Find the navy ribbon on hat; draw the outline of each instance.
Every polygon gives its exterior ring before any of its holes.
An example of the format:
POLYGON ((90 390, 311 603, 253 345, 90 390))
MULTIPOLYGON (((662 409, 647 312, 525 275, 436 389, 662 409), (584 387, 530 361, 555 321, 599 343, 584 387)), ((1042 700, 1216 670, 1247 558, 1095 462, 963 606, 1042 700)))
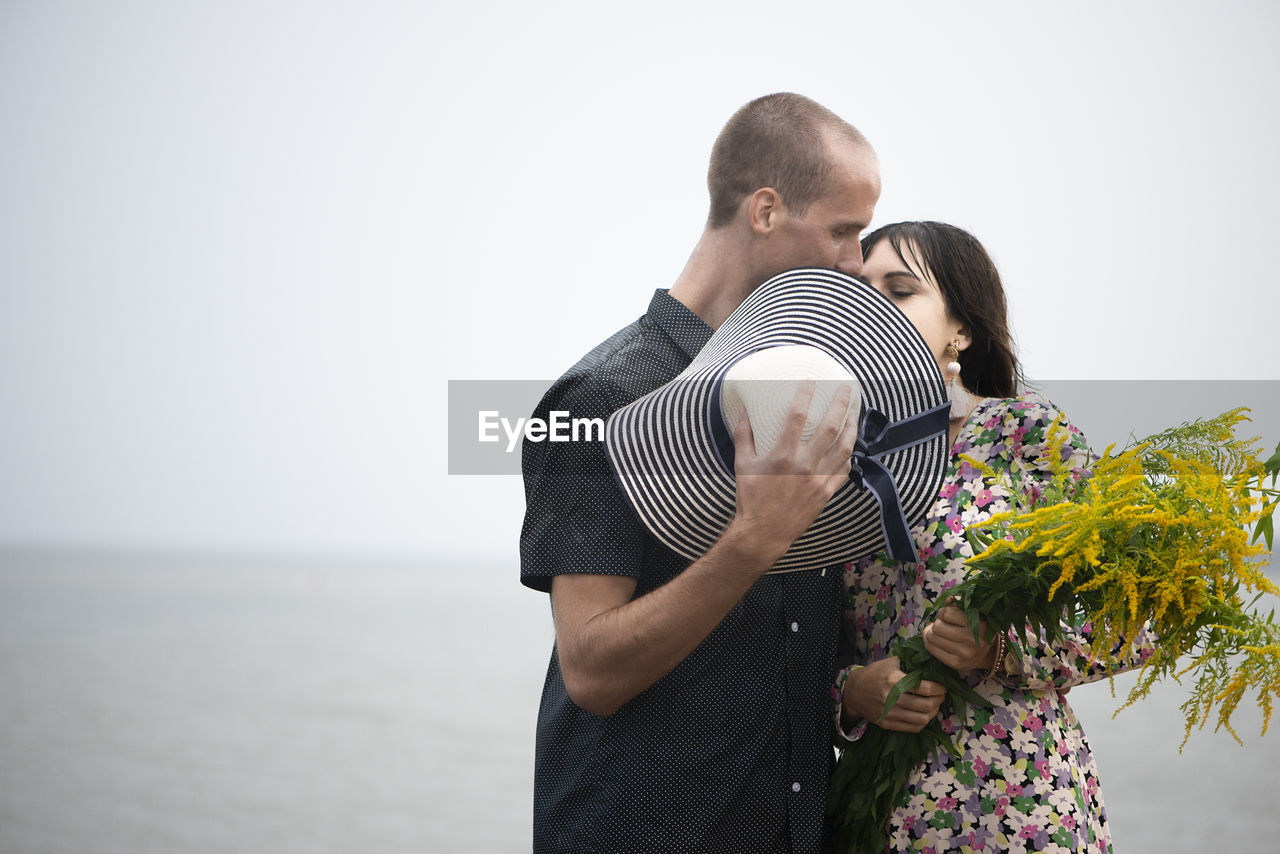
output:
POLYGON ((933 409, 893 423, 882 412, 864 407, 852 456, 850 478, 857 485, 870 490, 880 507, 880 519, 888 553, 896 560, 916 563, 919 558, 904 515, 893 476, 878 458, 888 453, 903 450, 948 430, 949 404, 944 403, 933 409))
MULTIPOLYGON (((919 560, 892 473, 877 458, 890 453, 904 450, 946 432, 949 424, 950 403, 945 402, 934 408, 896 422, 890 422, 887 415, 870 407, 863 407, 858 433, 851 459, 850 479, 859 487, 869 489, 879 505, 881 525, 888 553, 896 560, 915 563, 919 560)), ((731 474, 734 470, 734 444, 730 426, 725 424, 721 418, 710 418, 712 437, 720 464, 731 474)), ((708 402, 712 412, 720 413, 720 384, 716 383, 708 402)))

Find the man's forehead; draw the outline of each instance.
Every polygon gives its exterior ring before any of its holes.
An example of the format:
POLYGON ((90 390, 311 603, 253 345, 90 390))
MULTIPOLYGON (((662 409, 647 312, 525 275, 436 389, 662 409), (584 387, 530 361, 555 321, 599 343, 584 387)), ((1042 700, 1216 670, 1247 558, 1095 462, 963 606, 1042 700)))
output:
POLYGON ((822 139, 829 153, 853 160, 865 161, 867 166, 878 173, 879 167, 878 158, 873 148, 865 138, 856 137, 838 128, 827 126, 822 130, 822 139))
POLYGON ((868 195, 874 200, 878 200, 881 190, 881 180, 878 160, 873 153, 867 149, 849 149, 842 152, 832 152, 830 165, 835 179, 860 195, 868 195))

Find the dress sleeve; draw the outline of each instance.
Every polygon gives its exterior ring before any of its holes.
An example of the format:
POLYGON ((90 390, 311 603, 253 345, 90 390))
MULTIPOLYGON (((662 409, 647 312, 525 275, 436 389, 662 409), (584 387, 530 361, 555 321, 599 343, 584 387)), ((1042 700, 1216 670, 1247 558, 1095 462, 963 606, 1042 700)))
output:
POLYGON ((1008 638, 1018 640, 1024 650, 1004 680, 1011 684, 1035 690, 1070 687, 1100 680, 1139 667, 1154 651, 1158 638, 1149 624, 1131 641, 1122 638, 1111 650, 1095 650, 1092 641, 1092 627, 1088 622, 1066 629, 1063 640, 1054 645, 1048 644, 1042 633, 1036 635, 1029 627, 1021 632, 1011 630, 1008 638))
POLYGON ((864 666, 889 656, 892 645, 898 637, 915 632, 920 610, 914 604, 901 602, 891 595, 902 565, 883 554, 883 560, 849 562, 840 568, 845 584, 837 657, 837 670, 831 691, 831 711, 835 744, 842 747, 862 737, 869 723, 859 717, 850 722, 842 716, 845 685, 853 672, 864 666), (884 628, 884 633, 875 632, 871 637, 865 631, 872 621, 884 628), (859 609, 870 606, 875 613, 858 617, 859 609))
POLYGON ((859 719, 848 728, 844 728, 843 703, 843 694, 844 686, 852 672, 863 666, 854 664, 840 669, 837 674, 832 690, 833 733, 835 742, 837 746, 843 747, 860 739, 867 729, 868 723, 865 719, 859 719))
MULTIPOLYGON (((1011 683, 1034 689, 1063 688, 1095 681, 1137 667, 1151 655, 1158 639, 1149 625, 1135 638, 1121 640, 1110 650, 1094 649, 1092 626, 1088 622, 1064 627, 1064 639, 1055 644, 1048 643, 1043 634, 1030 628, 1009 630, 1010 649, 1021 648, 1022 654, 1005 658, 1012 665, 1008 679, 1011 683)), ((1026 395, 1011 402, 1005 416, 1004 433, 1010 467, 1021 483, 1022 500, 1028 508, 1040 501, 1042 488, 1049 481, 1054 462, 1066 463, 1074 480, 1087 476, 1093 456, 1083 435, 1055 405, 1038 395, 1026 395), (1056 442, 1051 439, 1054 429, 1067 432, 1067 441, 1061 447, 1059 460, 1052 459, 1056 442)))

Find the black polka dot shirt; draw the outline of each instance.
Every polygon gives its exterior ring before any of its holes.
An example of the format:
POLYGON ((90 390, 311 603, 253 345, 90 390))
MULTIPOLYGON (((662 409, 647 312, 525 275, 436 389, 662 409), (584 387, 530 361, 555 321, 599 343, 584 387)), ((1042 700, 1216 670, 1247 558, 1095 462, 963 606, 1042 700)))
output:
MULTIPOLYGON (((832 759, 829 691, 834 678, 842 574, 838 569, 766 576, 757 582, 704 642, 675 669, 608 718, 579 709, 568 696, 553 648, 539 710, 535 765, 534 852, 806 853, 826 851, 822 808, 832 759)), ((523 460, 527 507, 520 541, 522 583, 547 592, 554 576, 563 573, 619 574, 637 578, 637 597, 672 579, 688 563, 650 538, 615 484, 600 442, 524 443, 523 460)), ((712 329, 664 290, 657 291, 645 315, 592 350, 548 391, 534 414, 545 419, 551 410, 567 410, 571 417, 602 417, 677 376, 709 338, 712 329)))

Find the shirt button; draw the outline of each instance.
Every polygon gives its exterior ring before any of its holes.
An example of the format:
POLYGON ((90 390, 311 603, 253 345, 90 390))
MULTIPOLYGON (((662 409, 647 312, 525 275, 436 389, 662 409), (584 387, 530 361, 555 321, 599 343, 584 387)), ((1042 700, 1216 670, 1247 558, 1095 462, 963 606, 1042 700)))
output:
POLYGON ((801 788, 801 784, 798 782, 793 782, 792 787, 792 791, 796 793, 800 792, 801 788))
POLYGON ((792 632, 799 632, 799 626, 798 622, 792 622, 790 626, 792 632))

